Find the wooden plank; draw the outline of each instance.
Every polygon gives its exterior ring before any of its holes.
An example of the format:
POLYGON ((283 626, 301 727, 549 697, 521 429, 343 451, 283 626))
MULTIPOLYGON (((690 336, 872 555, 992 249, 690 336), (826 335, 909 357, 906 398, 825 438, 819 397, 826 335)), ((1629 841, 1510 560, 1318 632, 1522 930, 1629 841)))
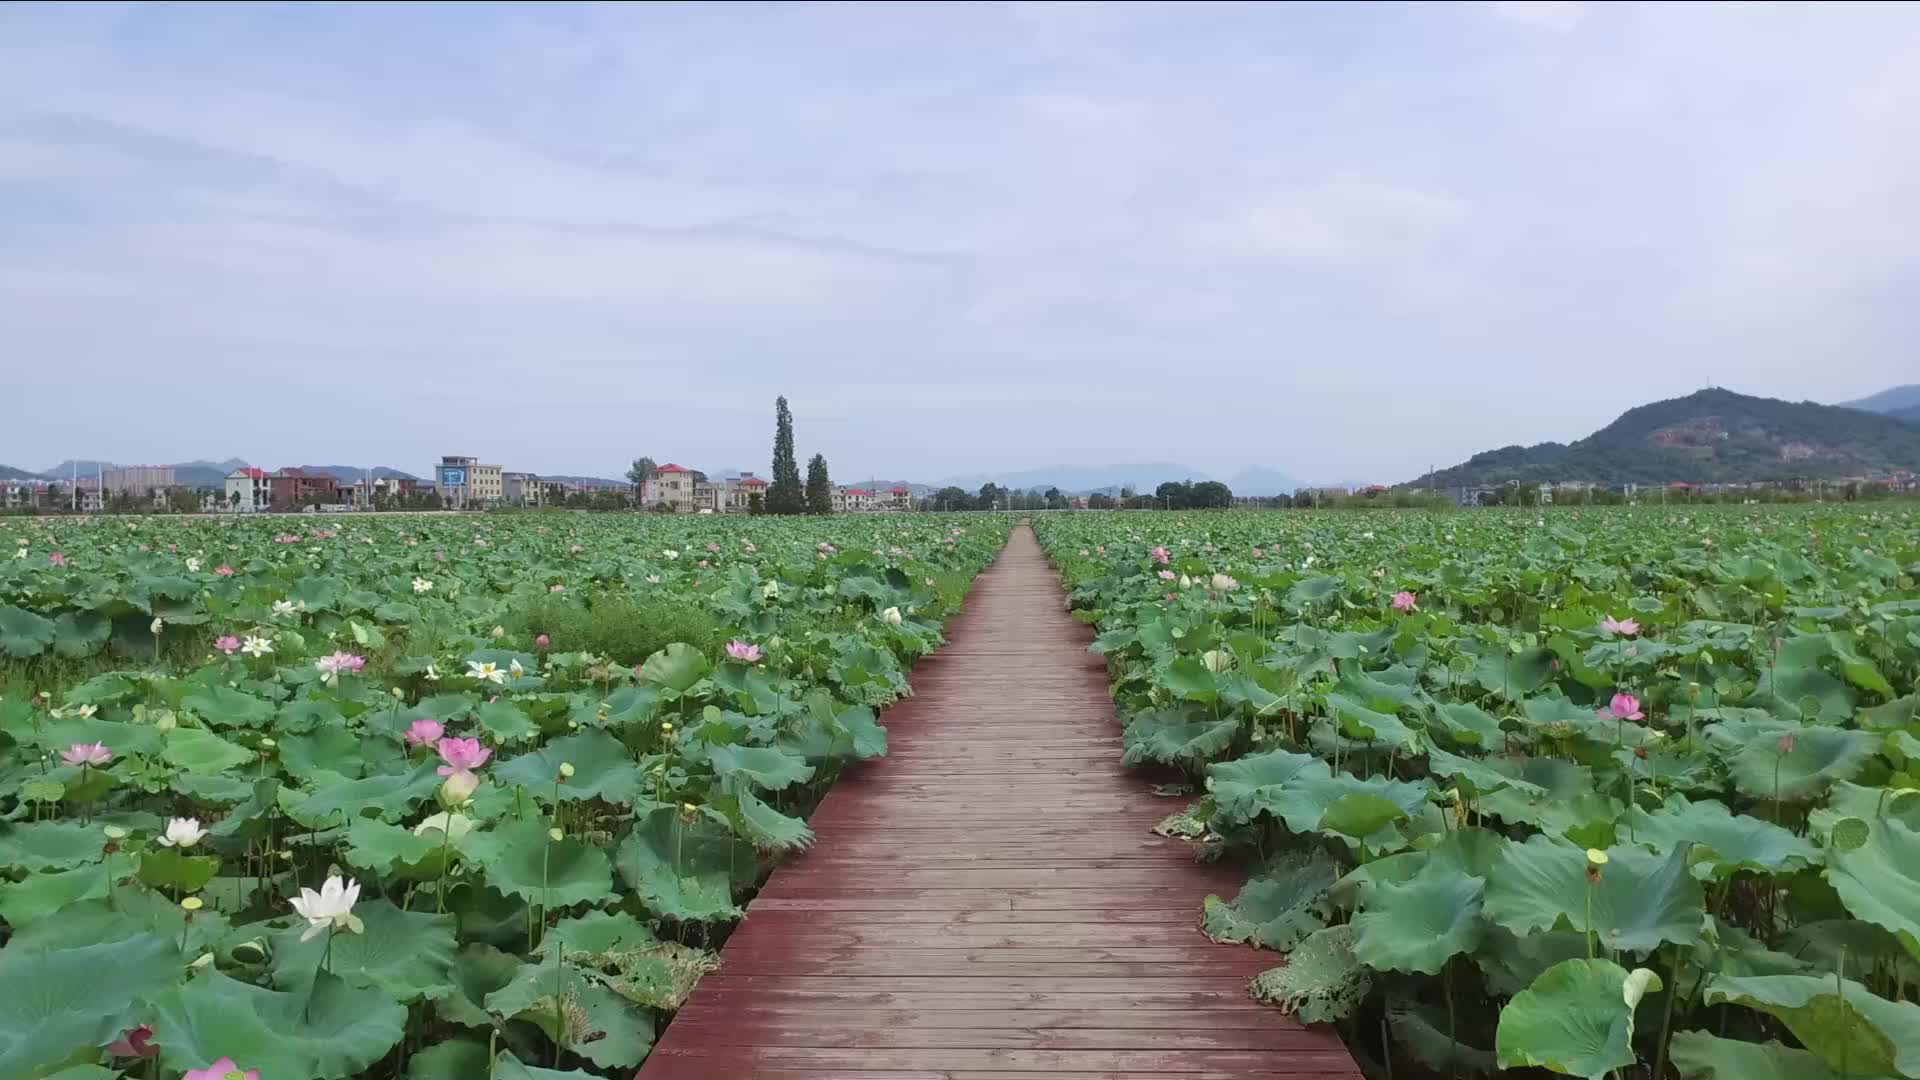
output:
POLYGON ((1101 661, 1085 652, 1092 632, 1065 614, 1057 581, 1029 534, 1019 529, 997 563, 977 583, 944 648, 912 672, 915 694, 886 712, 890 755, 848 769, 811 817, 818 842, 777 869, 726 942, 719 969, 701 980, 638 1074, 637 1080, 1075 1080, 1163 1077, 1179 1080, 1355 1080, 1360 1073, 1331 1030, 1307 1027, 1247 997, 1247 979, 1282 961, 1274 953, 1211 943, 1197 930, 1201 900, 1210 893, 1233 895, 1245 881, 1243 870, 1194 863, 1188 844, 1152 836, 1150 827, 1194 798, 1156 795, 1150 779, 1120 766, 1121 742, 1101 661))

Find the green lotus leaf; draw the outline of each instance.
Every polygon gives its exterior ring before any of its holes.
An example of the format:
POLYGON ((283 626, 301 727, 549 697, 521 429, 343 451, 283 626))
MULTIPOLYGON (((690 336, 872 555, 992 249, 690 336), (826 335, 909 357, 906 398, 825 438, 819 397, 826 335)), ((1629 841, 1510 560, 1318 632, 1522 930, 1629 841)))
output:
MULTIPOLYGON (((448 971, 455 956, 454 917, 401 910, 383 899, 363 900, 353 908, 363 925, 362 932, 334 931, 328 969, 352 985, 375 986, 402 1003, 447 993, 448 971)), ((299 941, 307 926, 301 921, 273 941, 273 980, 279 989, 306 992, 324 957, 329 957, 324 933, 306 942, 299 941)))
POLYGON ((743 781, 763 790, 780 790, 812 779, 815 771, 803 758, 792 756, 772 747, 749 747, 723 745, 711 747, 707 759, 717 775, 737 783, 743 781))
POLYGON ((440 877, 444 866, 458 859, 462 849, 459 844, 447 844, 445 835, 437 828, 419 836, 406 827, 393 825, 371 818, 356 818, 348 827, 345 861, 352 866, 381 875, 394 874, 406 880, 421 881, 434 880, 440 877))
POLYGON ((407 1080, 472 1080, 486 1075, 489 1068, 489 1050, 484 1042, 466 1039, 449 1039, 425 1048, 413 1054, 408 1061, 407 1080))
POLYGON ((435 998, 435 1011, 446 1021, 472 1027, 487 1028, 494 1021, 484 1006, 487 997, 507 986, 523 966, 520 959, 485 943, 471 943, 461 949, 449 965, 446 991, 435 998))
POLYGON ((1496 1052, 1501 1068, 1536 1066, 1561 1074, 1600 1080, 1613 1070, 1635 1064, 1632 1043, 1635 1011, 1643 992, 1662 988, 1659 977, 1645 968, 1632 972, 1606 959, 1562 961, 1546 971, 1501 1010, 1496 1036, 1496 1052))
POLYGON ((1848 911, 1858 918, 1893 933, 1913 957, 1920 958, 1920 835, 1897 820, 1884 819, 1870 823, 1867 842, 1853 851, 1829 850, 1826 878, 1848 911))
POLYGON ((217 971, 206 971, 184 985, 168 989, 152 998, 161 1063, 172 1070, 199 1069, 224 1056, 260 1071, 263 1077, 298 1077, 325 1080, 354 1076, 386 1055, 403 1037, 407 1010, 376 988, 355 988, 333 974, 319 973, 309 992, 289 993, 248 985, 217 971))
POLYGON ((1365 997, 1372 985, 1371 973, 1352 951, 1354 932, 1349 924, 1321 928, 1303 940, 1288 956, 1286 965, 1269 969, 1255 977, 1248 988, 1255 999, 1275 1006, 1307 1023, 1332 1022, 1346 1017, 1365 997))
POLYGON ((669 918, 697 921, 738 917, 740 911, 732 899, 732 885, 744 872, 750 876, 758 871, 758 857, 751 847, 736 840, 729 830, 704 815, 685 817, 677 807, 657 807, 643 816, 619 847, 615 860, 619 872, 649 910, 669 918))
POLYGON ((1437 747, 1430 747, 1428 753, 1428 768, 1431 773, 1452 778, 1456 786, 1470 799, 1511 788, 1521 798, 1545 801, 1546 789, 1524 779, 1496 769, 1492 764, 1481 760, 1455 755, 1437 747))
POLYGON ((1263 811, 1272 812, 1272 802, 1295 780, 1331 777, 1331 767, 1316 757, 1282 750, 1275 750, 1208 766, 1208 783, 1217 807, 1216 819, 1220 825, 1230 826, 1251 822, 1263 811))
POLYGON ((375 817, 388 822, 395 822, 408 815, 422 802, 432 797, 442 782, 433 762, 423 762, 408 773, 382 773, 355 780, 326 784, 311 792, 283 789, 279 797, 286 814, 304 827, 313 828, 348 824, 356 817, 375 817))
POLYGON ((180 727, 167 733, 162 757, 170 763, 191 773, 210 774, 219 773, 240 764, 255 760, 255 753, 222 738, 205 729, 180 727))
POLYGON ((486 1008, 497 1017, 530 1022, 556 1044, 605 1068, 638 1064, 652 1044, 655 1026, 650 1016, 637 1010, 594 975, 568 964, 545 963, 522 965, 508 984, 486 997, 486 1008))
POLYGON ((11 657, 24 658, 36 656, 47 649, 55 640, 56 630, 54 622, 32 612, 5 604, 0 604, 0 651, 11 657))
POLYGON ((1196 770, 1229 750, 1241 728, 1241 722, 1237 716, 1200 718, 1196 715, 1177 710, 1149 710, 1134 714, 1123 732, 1124 752, 1121 763, 1129 768, 1149 763, 1170 764, 1196 770))
POLYGON ((182 964, 177 942, 135 929, 130 922, 120 924, 116 935, 86 942, 14 941, 0 951, 0 1076, 31 1077, 50 1066, 67 1061, 77 1047, 103 1045, 119 1033, 121 1014, 131 1004, 178 979, 182 964))
POLYGON ((717 955, 672 942, 662 942, 640 949, 616 954, 613 959, 614 972, 604 978, 608 986, 627 1000, 651 1009, 673 1012, 683 1006, 701 976, 719 966, 717 955))
POLYGON ((1317 849, 1305 853, 1284 855, 1268 866, 1260 875, 1250 880, 1230 904, 1213 895, 1204 898, 1202 924, 1206 935, 1216 942, 1244 942, 1282 952, 1290 951, 1308 935, 1324 927, 1331 914, 1327 894, 1338 871, 1331 859, 1317 849))
POLYGON ((0 824, 0 868, 15 870, 33 870, 68 869, 101 859, 106 838, 98 827, 88 827, 77 822, 43 821, 26 824, 0 824))
POLYGON ((1411 1053, 1414 1058, 1438 1072, 1491 1072, 1496 1068, 1494 1052, 1471 1046, 1448 1033, 1449 1022, 1444 1011, 1401 999, 1390 1006, 1386 1014, 1393 1039, 1411 1053))
POLYGON ((67 658, 82 658, 98 652, 111 639, 112 622, 99 612, 63 612, 54 619, 53 651, 56 655, 67 658))
POLYGON ((1697 865, 1717 877, 1724 877, 1743 869, 1765 872, 1781 872, 1818 863, 1821 854, 1813 844, 1785 829, 1752 816, 1731 813, 1722 803, 1707 801, 1692 802, 1676 794, 1651 813, 1636 807, 1629 810, 1626 818, 1633 842, 1651 847, 1656 853, 1664 853, 1692 841, 1697 865))
POLYGON ((1364 846, 1378 846, 1369 843, 1385 830, 1389 832, 1391 826, 1408 818, 1409 812, 1382 795, 1370 790, 1354 790, 1340 795, 1327 804, 1315 826, 1319 831, 1336 833, 1364 846))
POLYGON ((1487 881, 1485 917, 1520 935, 1563 927, 1597 934, 1602 947, 1644 953, 1666 941, 1689 946, 1699 938, 1704 895, 1701 884, 1689 871, 1691 845, 1681 844, 1664 858, 1630 848, 1613 848, 1596 884, 1588 884, 1587 858, 1583 849, 1536 835, 1523 844, 1508 844, 1493 867, 1487 881))
POLYGON ((1364 910, 1353 917, 1353 954, 1375 970, 1393 970, 1437 974, 1450 957, 1476 949, 1485 930, 1481 918, 1485 881, 1442 866, 1430 866, 1406 884, 1378 884, 1367 891, 1364 910))
POLYGON ((174 848, 152 848, 140 854, 138 874, 139 879, 148 886, 170 890, 177 894, 193 893, 203 888, 219 869, 218 856, 192 856, 174 848))
POLYGON ((546 824, 535 819, 505 824, 488 832, 472 832, 463 844, 472 861, 483 867, 487 884, 504 895, 510 895, 547 908, 562 908, 582 903, 599 904, 613 900, 612 876, 605 851, 570 836, 557 841, 550 838, 546 824))
POLYGON ((781 853, 804 849, 812 844, 815 836, 804 820, 783 814, 761 800, 747 784, 729 783, 724 785, 725 792, 715 804, 732 822, 737 833, 759 850, 781 853))
POLYGON ((479 726, 491 736, 491 741, 502 746, 531 740, 540 731, 526 712, 510 701, 498 700, 480 705, 476 715, 479 726))
POLYGON ((541 942, 542 952, 560 947, 569 963, 602 968, 612 963, 616 955, 650 947, 658 943, 658 938, 648 926, 627 913, 592 910, 582 915, 562 920, 546 933, 541 942))
MULTIPOLYGON (((1816 1055, 1804 1050, 1785 1047, 1777 1042, 1756 1043, 1718 1037, 1703 1031, 1680 1031, 1673 1034, 1668 1057, 1682 1080, 1843 1080, 1842 1074, 1829 1070, 1816 1055)), ((1869 1077, 1859 1072, 1848 1072, 1844 1080, 1884 1080, 1884 1077, 1869 1077)))
POLYGON ((552 741, 538 751, 519 755, 499 767, 493 776, 500 785, 524 785, 530 795, 549 801, 557 791, 562 802, 595 799, 616 803, 630 802, 641 795, 645 780, 626 746, 604 730, 593 730, 577 732, 552 741), (574 772, 570 778, 560 779, 561 764, 572 764, 574 772))
POLYGON ((1284 703, 1281 697, 1259 683, 1258 676, 1234 670, 1216 678, 1220 700, 1229 705, 1257 716, 1267 716, 1284 703))
POLYGON ((1904 1077, 1920 1076, 1920 1005, 1878 997, 1859 983, 1825 975, 1790 975, 1735 977, 1720 975, 1709 978, 1701 999, 1707 1004, 1739 1004, 1773 1016, 1829 1068, 1852 1076, 1894 1073, 1904 1077))
POLYGON ((1429 732, 1443 735, 1457 745, 1489 748, 1504 746, 1507 735, 1495 718, 1471 703, 1442 702, 1432 710, 1433 722, 1429 726, 1429 732))
MULTIPOLYGON (((56 914, 68 905, 81 900, 107 897, 108 869, 104 863, 93 863, 62 871, 43 871, 30 874, 20 881, 0 883, 0 918, 16 929, 56 914)), ((123 860, 117 871, 123 875, 132 871, 131 860, 123 860)))
POLYGON ((1838 728, 1810 727, 1789 728, 1794 740, 1790 751, 1780 752, 1780 733, 1765 727, 1756 727, 1755 736, 1729 760, 1729 768, 1736 787, 1745 794, 1770 799, 1801 800, 1816 796, 1838 781, 1850 780, 1879 749, 1879 737, 1870 732, 1838 728))
POLYGON ((276 711, 273 705, 251 695, 223 686, 200 689, 190 694, 183 700, 182 705, 210 724, 221 727, 263 728, 273 720, 276 711))
POLYGON ((641 667, 640 676, 642 680, 678 693, 684 693, 706 676, 712 665, 698 650, 689 645, 676 642, 647 658, 641 667))
POLYGON ((490 1080, 602 1080, 594 1074, 577 1070, 558 1070, 526 1065, 511 1053, 503 1051, 495 1060, 490 1080))
POLYGON ((284 769, 292 776, 304 782, 329 774, 358 780, 369 774, 405 770, 410 766, 397 747, 379 740, 369 740, 340 726, 318 726, 308 733, 279 736, 278 757, 284 769))
POLYGON ((1345 737, 1397 747, 1406 746, 1414 734, 1394 713, 1378 711, 1336 692, 1327 694, 1326 702, 1329 712, 1336 720, 1340 734, 1345 737))

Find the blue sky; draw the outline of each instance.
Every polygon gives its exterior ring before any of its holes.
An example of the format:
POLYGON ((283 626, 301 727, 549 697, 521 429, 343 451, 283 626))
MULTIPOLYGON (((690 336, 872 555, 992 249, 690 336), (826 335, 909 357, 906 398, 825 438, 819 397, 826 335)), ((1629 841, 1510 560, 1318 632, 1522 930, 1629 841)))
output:
POLYGON ((792 399, 802 453, 826 452, 838 477, 926 478, 1047 464, 1173 460, 1224 473, 1260 463, 1306 479, 1402 480, 1494 445, 1585 435, 1631 405, 1716 384, 1774 396, 1840 401, 1914 379, 1920 312, 1920 9, 1899 6, 1014 4, 994 5, 0 6, 0 386, 30 407, 6 409, 0 461, 37 469, 65 457, 384 463, 421 470, 440 453, 468 453, 533 471, 614 473, 639 452, 719 468, 765 466, 775 394, 792 399))

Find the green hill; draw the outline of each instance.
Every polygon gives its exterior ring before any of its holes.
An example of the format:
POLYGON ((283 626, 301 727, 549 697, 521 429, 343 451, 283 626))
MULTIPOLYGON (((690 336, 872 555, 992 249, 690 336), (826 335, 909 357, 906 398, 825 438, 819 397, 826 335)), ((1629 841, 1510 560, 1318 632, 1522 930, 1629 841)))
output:
POLYGON ((1509 481, 1661 484, 1671 482, 1716 483, 1873 475, 1900 469, 1920 470, 1920 425, 1851 408, 1746 396, 1718 388, 1630 409, 1602 430, 1570 444, 1545 443, 1530 447, 1511 446, 1478 454, 1465 463, 1418 478, 1413 485, 1449 487, 1498 485, 1509 481))

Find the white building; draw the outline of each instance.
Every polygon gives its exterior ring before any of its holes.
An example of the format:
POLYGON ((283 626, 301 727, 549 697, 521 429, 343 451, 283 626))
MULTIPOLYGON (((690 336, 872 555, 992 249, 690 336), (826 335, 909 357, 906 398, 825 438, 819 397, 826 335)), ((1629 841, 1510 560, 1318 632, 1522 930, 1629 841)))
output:
POLYGON ((224 482, 224 505, 220 508, 232 512, 249 513, 264 512, 271 508, 272 502, 270 476, 265 470, 249 467, 235 470, 226 475, 224 482))

